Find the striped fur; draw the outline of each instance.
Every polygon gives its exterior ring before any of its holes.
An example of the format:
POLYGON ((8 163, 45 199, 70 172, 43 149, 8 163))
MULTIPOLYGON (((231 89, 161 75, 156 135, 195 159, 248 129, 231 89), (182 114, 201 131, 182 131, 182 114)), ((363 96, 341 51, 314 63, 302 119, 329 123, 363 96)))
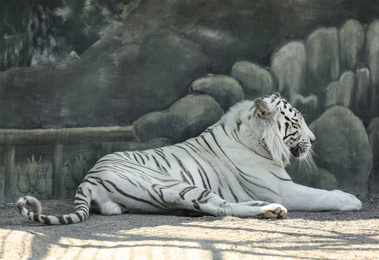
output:
POLYGON ((110 215, 132 212, 140 212, 165 213, 177 210, 217 216, 230 215, 241 217, 255 217, 278 218, 286 216, 287 210, 283 205, 273 203, 286 203, 293 208, 301 208, 288 194, 284 194, 291 187, 305 187, 293 183, 284 168, 292 155, 301 159, 308 158, 311 144, 316 139, 305 123, 300 113, 277 94, 253 101, 244 101, 236 105, 218 122, 209 128, 199 136, 178 144, 157 149, 132 152, 119 152, 107 155, 100 159, 83 180, 77 191, 74 204, 75 208, 74 213, 58 216, 45 215, 41 214, 39 203, 35 198, 28 196, 19 199, 17 206, 22 215, 34 221, 46 224, 68 224, 81 222, 88 218, 91 204, 103 214, 110 215), (32 206, 30 211, 25 205, 32 206), (287 202, 283 197, 292 200, 287 202))

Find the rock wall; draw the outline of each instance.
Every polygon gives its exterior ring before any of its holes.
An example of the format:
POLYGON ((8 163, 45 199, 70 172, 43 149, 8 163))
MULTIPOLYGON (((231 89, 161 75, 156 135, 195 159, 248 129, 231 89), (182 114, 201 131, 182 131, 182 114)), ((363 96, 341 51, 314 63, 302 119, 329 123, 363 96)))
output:
MULTIPOLYGON (((229 107, 244 99, 251 99, 278 91, 306 116, 306 120, 315 132, 318 140, 315 145, 317 169, 306 169, 295 160, 288 168, 294 179, 304 184, 331 189, 339 188, 356 193, 379 193, 378 143, 379 85, 379 21, 377 15, 379 4, 368 0, 360 1, 357 9, 355 0, 332 1, 322 0, 272 2, 268 1, 176 1, 172 0, 120 1, 94 1, 68 0, 36 1, 35 5, 19 0, 10 4, 0 3, 0 11, 4 22, 0 26, 0 46, 3 51, 0 56, 0 128, 35 129, 100 126, 133 125, 136 137, 142 141, 133 148, 170 144, 182 141, 199 133, 218 120, 229 107), (17 20, 16 11, 23 18, 17 20)), ((29 158, 35 153, 35 162, 39 160, 38 153, 50 154, 49 149, 28 147, 14 158, 29 158)), ((75 159, 81 151, 66 155, 73 162, 86 160, 75 159)), ((4 174, 0 174, 0 191, 5 188, 4 174)), ((89 152, 87 162, 93 162, 97 159, 89 152)), ((9 157, 8 153, 0 147, 0 155, 9 157)), ((0 164, 0 173, 10 167, 0 164)), ((121 149, 127 146, 115 145, 121 149)), ((45 172, 51 175, 50 168, 45 172)), ((110 152, 116 149, 103 150, 110 152)))
MULTIPOLYGON (((292 101, 324 105, 327 84, 338 80, 347 67, 341 63, 351 64, 349 70, 356 74, 356 69, 369 68, 370 81, 375 78, 375 47, 362 42, 362 36, 375 42, 375 22, 371 23, 379 9, 379 4, 360 0, 358 9, 354 0, 344 0, 337 3, 325 0, 293 1, 217 1, 133 0, 129 1, 117 0, 108 1, 88 0, 59 0, 27 2, 18 0, 0 4, 0 13, 3 18, 0 28, 0 62, 1 66, 0 83, 0 128, 19 128, 23 129, 98 126, 129 125, 147 112, 166 109, 176 101, 186 95, 189 85, 195 80, 209 73, 230 75, 241 82, 246 98, 267 94, 266 85, 274 86, 292 101), (264 70, 253 69, 255 74, 247 75, 241 69, 247 66, 244 61, 250 62, 250 66, 269 68, 270 73, 264 70), (339 28, 351 16, 370 22, 368 28, 355 20, 339 28), (339 55, 340 50, 350 55, 339 55), (255 83, 254 78, 263 80, 255 83), (371 60, 365 58, 366 53, 371 60)), ((305 105, 303 110, 312 121, 322 112, 314 114, 305 105)), ((365 73, 359 73, 364 88, 365 73)), ((370 103, 374 102, 370 93, 370 103)))

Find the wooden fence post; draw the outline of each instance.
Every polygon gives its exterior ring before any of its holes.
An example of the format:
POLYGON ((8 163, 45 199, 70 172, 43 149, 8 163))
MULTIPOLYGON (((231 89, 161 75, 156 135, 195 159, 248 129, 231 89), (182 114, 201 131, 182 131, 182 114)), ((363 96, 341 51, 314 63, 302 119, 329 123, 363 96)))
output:
POLYGON ((63 175, 62 177, 63 171, 62 173, 63 163, 63 144, 59 143, 56 143, 54 149, 53 158, 53 162, 52 183, 52 197, 53 199, 60 198, 63 192, 61 190, 63 186, 62 183, 63 175))
POLYGON ((15 177, 15 146, 8 146, 6 147, 5 158, 5 179, 4 181, 5 185, 4 190, 5 188, 5 201, 8 201, 15 198, 15 192, 17 188, 17 184, 16 183, 17 181, 15 177))

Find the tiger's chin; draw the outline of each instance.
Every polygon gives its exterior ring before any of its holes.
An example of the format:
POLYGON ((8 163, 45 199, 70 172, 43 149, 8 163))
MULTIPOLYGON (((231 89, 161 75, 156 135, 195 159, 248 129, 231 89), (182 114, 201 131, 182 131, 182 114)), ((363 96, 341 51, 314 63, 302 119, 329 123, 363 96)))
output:
POLYGON ((305 147, 301 145, 297 145, 297 146, 290 148, 291 155, 296 158, 300 160, 303 160, 309 157, 310 155, 310 146, 306 145, 308 146, 305 147))

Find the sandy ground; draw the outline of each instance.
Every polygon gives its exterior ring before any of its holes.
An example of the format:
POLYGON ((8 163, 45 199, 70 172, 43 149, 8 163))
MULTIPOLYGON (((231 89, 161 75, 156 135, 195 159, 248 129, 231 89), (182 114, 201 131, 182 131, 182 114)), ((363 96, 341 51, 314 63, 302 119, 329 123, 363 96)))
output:
MULTIPOLYGON (((20 215, 14 205, 0 205, 0 259, 176 259, 303 259, 379 259, 379 198, 371 196, 363 199, 364 205, 363 210, 359 212, 290 212, 286 218, 278 220, 246 219, 231 217, 189 217, 154 215, 134 215, 104 216, 93 213, 88 220, 82 223, 68 226, 45 226, 33 223, 20 215)), ((42 201, 44 212, 54 214, 65 213, 73 209, 72 201, 59 200, 57 201, 42 201)))

